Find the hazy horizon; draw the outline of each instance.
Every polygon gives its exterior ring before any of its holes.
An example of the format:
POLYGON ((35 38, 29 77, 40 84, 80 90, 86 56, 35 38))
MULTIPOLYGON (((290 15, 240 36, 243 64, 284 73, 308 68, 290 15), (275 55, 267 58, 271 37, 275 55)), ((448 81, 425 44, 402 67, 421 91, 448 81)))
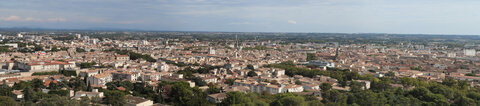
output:
POLYGON ((397 1, 375 0, 305 0, 301 1, 291 0, 268 0, 264 1, 244 0, 140 0, 133 1, 125 0, 104 0, 100 1, 92 0, 5 0, 0 2, 0 27, 5 28, 25 27, 30 28, 69 29, 90 29, 94 28, 140 30, 161 31, 195 31, 218 32, 288 32, 341 33, 381 33, 404 34, 438 34, 471 35, 479 35, 480 31, 475 29, 480 26, 480 15, 474 10, 480 10, 480 1, 468 0, 461 1, 441 0, 414 0, 397 1))

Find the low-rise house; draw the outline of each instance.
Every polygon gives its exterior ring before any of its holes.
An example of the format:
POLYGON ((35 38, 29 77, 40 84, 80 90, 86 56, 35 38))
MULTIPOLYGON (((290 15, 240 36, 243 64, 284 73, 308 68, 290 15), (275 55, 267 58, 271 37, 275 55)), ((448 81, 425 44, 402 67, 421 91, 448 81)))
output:
POLYGON ((100 73, 99 70, 82 70, 81 72, 80 70, 80 74, 79 72, 80 77, 84 77, 87 76, 88 77, 96 75, 100 73))
POLYGON ((304 89, 302 85, 287 85, 286 87, 285 85, 286 92, 303 92, 304 89))
POLYGON ((115 55, 115 59, 118 61, 126 61, 130 60, 129 56, 127 55, 115 55))
POLYGON ((22 90, 13 90, 12 92, 14 96, 14 99, 17 100, 22 100, 23 98, 23 94, 22 90))
POLYGON ((75 92, 75 95, 76 96, 72 97, 78 100, 82 97, 86 96, 86 97, 90 98, 95 97, 103 98, 104 97, 104 93, 102 92, 98 92, 98 89, 93 89, 92 92, 79 91, 75 92))
POLYGON ((13 78, 20 78, 21 76, 21 74, 2 74, 4 75, 0 75, 0 81, 2 81, 6 79, 13 78))
POLYGON ((153 101, 140 97, 137 97, 129 95, 127 97, 126 95, 127 102, 126 106, 151 106, 153 105, 153 101))
POLYGON ((114 80, 125 80, 125 79, 129 81, 135 81, 140 77, 141 73, 137 72, 120 71, 119 71, 115 72, 113 72, 112 75, 114 80))
POLYGON ((254 92, 261 93, 265 91, 271 94, 283 93, 285 92, 284 88, 286 87, 283 85, 276 85, 268 83, 263 82, 261 83, 254 82, 250 81, 240 80, 235 80, 234 85, 241 86, 245 86, 249 87, 251 92, 254 92))
POLYGON ((223 100, 224 99, 228 96, 227 95, 226 93, 215 93, 217 94, 212 94, 208 95, 208 98, 207 98, 210 102, 215 103, 221 103, 223 100))
POLYGON ((201 79, 207 83, 217 83, 217 78, 215 77, 204 77, 201 79))
POLYGON ((312 90, 319 90, 320 89, 318 84, 305 84, 304 83, 303 88, 307 90, 307 89, 312 90))
POLYGON ((230 86, 227 86, 223 88, 223 92, 235 92, 233 91, 244 92, 245 93, 250 92, 250 88, 246 86, 241 86, 234 85, 230 86))

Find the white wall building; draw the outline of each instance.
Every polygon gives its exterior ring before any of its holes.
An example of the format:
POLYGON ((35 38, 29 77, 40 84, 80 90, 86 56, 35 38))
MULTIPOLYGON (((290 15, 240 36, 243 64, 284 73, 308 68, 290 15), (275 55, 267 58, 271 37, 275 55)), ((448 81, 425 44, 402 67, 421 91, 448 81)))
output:
POLYGON ((113 78, 111 74, 109 73, 101 73, 103 74, 99 74, 92 76, 88 77, 87 80, 87 86, 88 84, 97 85, 104 85, 109 82, 113 81, 113 78))
POLYGON ((464 49, 464 52, 465 56, 476 56, 476 50, 474 49, 464 49))

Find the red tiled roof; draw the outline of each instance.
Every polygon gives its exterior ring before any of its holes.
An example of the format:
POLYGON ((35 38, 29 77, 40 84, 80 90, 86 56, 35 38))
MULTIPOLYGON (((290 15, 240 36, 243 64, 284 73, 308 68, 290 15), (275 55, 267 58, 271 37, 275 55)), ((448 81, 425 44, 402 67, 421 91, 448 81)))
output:
POLYGON ((58 65, 58 63, 44 63, 46 64, 42 64, 45 65, 58 65))
POLYGON ((127 88, 121 87, 117 87, 118 90, 125 91, 126 89, 127 88))
POLYGON ((51 81, 46 81, 44 82, 44 86, 49 86, 49 85, 51 82, 55 83, 59 83, 55 80, 51 81))
POLYGON ((127 55, 116 55, 116 57, 130 57, 127 55))

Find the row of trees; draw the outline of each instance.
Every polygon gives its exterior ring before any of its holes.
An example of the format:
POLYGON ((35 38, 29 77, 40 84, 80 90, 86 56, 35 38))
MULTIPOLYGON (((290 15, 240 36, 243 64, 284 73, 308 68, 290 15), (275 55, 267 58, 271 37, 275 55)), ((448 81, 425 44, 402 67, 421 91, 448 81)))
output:
POLYGON ((91 68, 98 63, 94 62, 82 62, 84 63, 80 63, 80 68, 91 68))
POLYGON ((256 46, 254 47, 246 47, 241 49, 244 50, 265 50, 272 49, 265 46, 256 46))
POLYGON ((77 76, 76 72, 75 71, 63 70, 59 70, 61 71, 56 72, 58 71, 46 72, 36 72, 32 73, 32 76, 43 75, 59 75, 61 74, 65 76, 77 76))

